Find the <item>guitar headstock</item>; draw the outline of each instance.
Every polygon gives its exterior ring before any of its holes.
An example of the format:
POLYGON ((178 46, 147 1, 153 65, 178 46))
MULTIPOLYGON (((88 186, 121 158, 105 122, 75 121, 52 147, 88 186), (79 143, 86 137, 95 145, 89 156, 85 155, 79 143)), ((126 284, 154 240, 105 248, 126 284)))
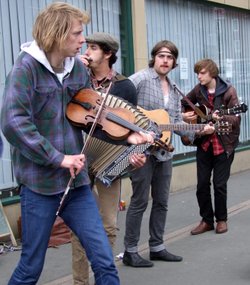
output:
POLYGON ((227 109, 220 109, 219 111, 219 115, 236 115, 241 113, 245 113, 248 109, 248 106, 244 103, 240 103, 242 104, 235 105, 234 107, 227 109))
POLYGON ((229 123, 225 121, 219 121, 215 123, 214 126, 217 133, 221 135, 227 134, 231 132, 232 132, 232 124, 229 123))

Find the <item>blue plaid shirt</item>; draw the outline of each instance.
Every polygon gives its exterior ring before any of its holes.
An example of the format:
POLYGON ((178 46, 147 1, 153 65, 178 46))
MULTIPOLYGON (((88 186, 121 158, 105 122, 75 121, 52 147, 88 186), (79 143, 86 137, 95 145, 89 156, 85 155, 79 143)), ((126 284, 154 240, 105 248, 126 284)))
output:
MULTIPOLYGON (((81 130, 71 125, 65 115, 66 107, 71 98, 82 88, 90 88, 89 76, 85 67, 77 58, 71 60, 75 61, 72 69, 70 73, 66 75, 61 83, 56 75, 28 53, 22 52, 19 56, 12 70, 7 76, 1 113, 1 124, 3 133, 12 146, 12 159, 17 183, 25 185, 34 191, 46 195, 56 194, 64 191, 70 178, 69 169, 59 167, 65 155, 79 154, 83 146, 83 140, 81 130)), ((76 187, 90 183, 87 173, 86 168, 78 175, 74 181, 74 186, 76 187)))

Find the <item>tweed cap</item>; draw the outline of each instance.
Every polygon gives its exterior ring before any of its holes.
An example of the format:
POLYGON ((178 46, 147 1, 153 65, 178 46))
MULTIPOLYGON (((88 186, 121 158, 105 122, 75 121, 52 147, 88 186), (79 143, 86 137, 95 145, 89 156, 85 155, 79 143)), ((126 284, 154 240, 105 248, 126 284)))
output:
POLYGON ((89 43, 93 43, 106 45, 111 51, 115 53, 118 51, 119 47, 119 43, 114 37, 107 33, 99 32, 97 32, 90 35, 86 36, 86 42, 89 43))

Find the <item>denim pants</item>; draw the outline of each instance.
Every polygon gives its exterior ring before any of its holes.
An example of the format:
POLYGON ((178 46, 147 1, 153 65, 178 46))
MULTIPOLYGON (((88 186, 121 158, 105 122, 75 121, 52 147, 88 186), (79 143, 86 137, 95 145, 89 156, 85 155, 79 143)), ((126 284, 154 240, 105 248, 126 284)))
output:
MULTIPOLYGON (((114 250, 117 233, 117 223, 118 209, 120 197, 121 185, 121 179, 116 179, 108 188, 102 183, 97 180, 95 183, 96 185, 96 190, 98 194, 96 198, 98 202, 99 210, 102 218, 103 224, 111 246, 113 251, 114 250)), ((73 232, 71 236, 72 250, 72 263, 73 285, 89 285, 89 266, 85 251, 76 235, 73 232)))
POLYGON ((168 201, 172 171, 172 160, 161 162, 157 160, 154 156, 150 156, 144 166, 138 169, 134 170, 131 174, 133 192, 127 213, 126 220, 126 227, 124 241, 126 251, 131 252, 138 252, 138 244, 140 237, 140 232, 143 215, 148 205, 150 189, 151 189, 152 202, 152 206, 150 214, 149 229, 150 238, 149 241, 150 251, 156 252, 164 249, 165 248, 163 239, 168 207, 168 201))
MULTIPOLYGON (((116 285, 120 284, 118 274, 113 259, 112 251, 101 220, 97 206, 89 185, 70 190, 64 202, 64 206, 59 214, 66 224, 79 238, 86 251, 89 260, 95 277, 95 281, 97 285, 116 285)), ((61 198, 63 194, 48 196, 35 193, 23 185, 21 188, 21 208, 22 230, 22 251, 20 260, 8 284, 9 285, 32 285, 37 283, 43 268, 45 256, 52 228, 56 218, 56 214, 61 198)), ((59 261, 57 262, 71 262, 71 256, 59 261)))

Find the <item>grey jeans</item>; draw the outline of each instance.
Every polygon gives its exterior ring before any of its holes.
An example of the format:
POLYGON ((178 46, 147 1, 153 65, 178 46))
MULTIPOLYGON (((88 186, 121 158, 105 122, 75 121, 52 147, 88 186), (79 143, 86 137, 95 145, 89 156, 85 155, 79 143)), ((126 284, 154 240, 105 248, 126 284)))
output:
POLYGON ((149 232, 150 236, 149 241, 150 251, 156 252, 165 248, 163 239, 168 207, 168 201, 172 171, 172 159, 164 162, 158 161, 154 156, 150 156, 144 166, 132 172, 131 177, 133 192, 127 213, 126 220, 126 227, 124 241, 126 251, 131 252, 137 252, 138 243, 140 238, 140 232, 143 215, 148 205, 150 189, 151 189, 152 205, 149 224, 149 232))

